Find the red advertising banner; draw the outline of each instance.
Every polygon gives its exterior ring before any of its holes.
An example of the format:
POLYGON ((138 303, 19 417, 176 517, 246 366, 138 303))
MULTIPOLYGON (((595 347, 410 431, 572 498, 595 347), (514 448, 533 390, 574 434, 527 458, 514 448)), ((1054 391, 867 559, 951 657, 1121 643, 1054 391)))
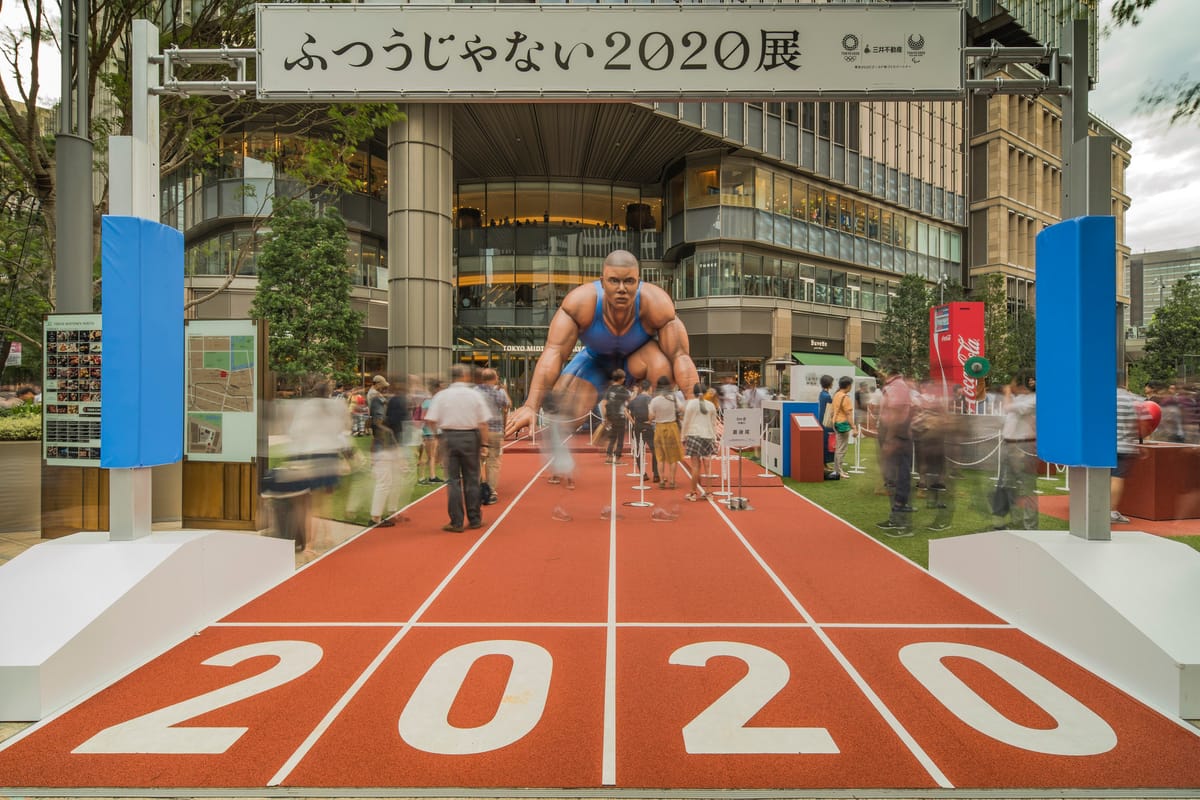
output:
POLYGON ((980 399, 983 393, 983 380, 964 374, 964 364, 970 358, 984 355, 984 304, 980 302, 957 302, 936 306, 930 309, 930 376, 933 381, 941 383, 948 391, 959 385, 963 387, 963 395, 969 399, 980 399))

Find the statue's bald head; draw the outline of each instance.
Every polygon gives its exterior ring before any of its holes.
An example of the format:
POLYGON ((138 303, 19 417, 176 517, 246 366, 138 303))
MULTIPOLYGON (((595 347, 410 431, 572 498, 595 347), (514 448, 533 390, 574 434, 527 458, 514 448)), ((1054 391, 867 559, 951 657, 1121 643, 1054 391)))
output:
POLYGON ((605 260, 603 265, 607 266, 638 269, 639 265, 638 261, 634 254, 626 250, 615 250, 608 255, 605 260))

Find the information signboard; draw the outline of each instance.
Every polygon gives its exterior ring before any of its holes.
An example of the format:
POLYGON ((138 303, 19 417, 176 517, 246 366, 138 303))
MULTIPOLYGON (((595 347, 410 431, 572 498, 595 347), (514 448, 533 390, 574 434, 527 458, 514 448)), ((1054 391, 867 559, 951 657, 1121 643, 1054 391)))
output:
POLYGON ((964 12, 960 2, 835 5, 781 4, 731 5, 570 5, 266 4, 257 5, 257 94, 261 100, 412 100, 435 101, 538 99, 552 100, 807 99, 895 99, 961 97, 964 85, 964 12))
POLYGON ((723 419, 724 429, 722 440, 722 446, 731 449, 737 449, 758 447, 761 442, 763 410, 759 408, 738 408, 725 410, 723 419))
POLYGON ((186 325, 186 425, 185 454, 190 461, 251 462, 257 453, 257 326, 253 320, 189 320, 186 325))
POLYGON ((101 314, 55 314, 46 317, 43 332, 43 454, 47 464, 66 466, 100 466, 101 416, 101 398, 103 347, 101 314))

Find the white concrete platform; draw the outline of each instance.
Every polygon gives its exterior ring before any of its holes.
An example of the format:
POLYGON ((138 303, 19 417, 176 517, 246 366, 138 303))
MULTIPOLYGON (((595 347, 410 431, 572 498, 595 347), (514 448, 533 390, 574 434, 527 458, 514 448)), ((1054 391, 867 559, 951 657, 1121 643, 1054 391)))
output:
POLYGON ((930 541, 930 571, 957 590, 1163 713, 1188 719, 1200 719, 1200 552, 1178 542, 1139 532, 1113 532, 1111 541, 1088 541, 1063 531, 999 531, 930 541))
POLYGON ((40 543, 0 567, 0 721, 37 721, 95 688, 105 685, 270 588, 295 571, 292 541, 224 531, 165 531, 130 541, 110 541, 107 532, 86 532, 40 543))

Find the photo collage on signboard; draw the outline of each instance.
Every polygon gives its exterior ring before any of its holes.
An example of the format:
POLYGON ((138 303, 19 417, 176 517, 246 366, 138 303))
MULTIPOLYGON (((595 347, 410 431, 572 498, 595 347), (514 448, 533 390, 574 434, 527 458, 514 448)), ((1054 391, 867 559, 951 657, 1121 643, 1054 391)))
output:
POLYGON ((43 429, 44 456, 48 464, 76 466, 100 466, 101 379, 103 352, 101 314, 52 315, 46 319, 44 330, 43 429))

